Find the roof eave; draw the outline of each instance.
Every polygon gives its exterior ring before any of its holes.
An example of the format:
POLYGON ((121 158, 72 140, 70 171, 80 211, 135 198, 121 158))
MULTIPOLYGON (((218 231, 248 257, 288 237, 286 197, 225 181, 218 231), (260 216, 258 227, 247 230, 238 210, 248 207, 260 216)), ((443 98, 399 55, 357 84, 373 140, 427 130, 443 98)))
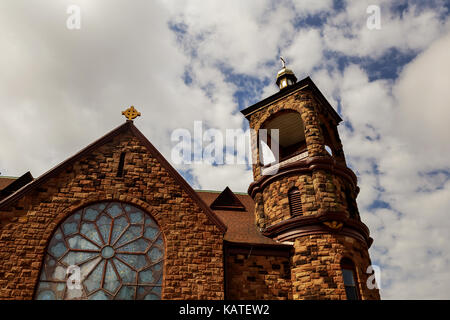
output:
POLYGON ((266 107, 275 101, 279 100, 288 95, 306 88, 309 87, 316 93, 318 97, 324 104, 335 120, 339 124, 343 120, 336 111, 331 105, 314 83, 309 76, 288 87, 242 110, 240 111, 248 120, 250 115, 257 111, 266 107))

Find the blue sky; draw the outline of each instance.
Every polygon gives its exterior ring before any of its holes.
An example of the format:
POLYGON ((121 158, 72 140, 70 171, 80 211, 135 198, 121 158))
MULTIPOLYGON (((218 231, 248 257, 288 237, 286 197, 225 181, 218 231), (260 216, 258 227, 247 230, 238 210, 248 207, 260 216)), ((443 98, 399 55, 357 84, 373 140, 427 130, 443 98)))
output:
MULTIPOLYGON (((309 75, 345 121, 338 128, 348 163, 357 175, 361 191, 357 200, 362 219, 369 227, 375 240, 370 252, 374 263, 381 267, 381 298, 450 298, 450 219, 446 216, 450 209, 450 131, 447 123, 450 116, 450 59, 449 1, 347 1, 317 0, 197 1, 118 1, 43 1, 39 3, 17 0, 0 3, 0 111, 1 175, 18 176, 29 170, 36 177, 123 122, 121 111, 132 104, 143 114, 134 123, 170 161, 172 148, 171 133, 180 128, 193 131, 194 121, 202 121, 205 127, 221 130, 247 128, 248 124, 238 111, 276 92, 275 76, 281 65, 278 56, 283 55, 300 80, 309 75), (67 6, 76 3, 81 9, 81 29, 72 31, 66 28, 67 6), (380 6, 380 30, 371 30, 367 27, 368 5, 380 6)), ((245 192, 253 177, 247 165, 203 165, 175 165, 194 188, 222 190, 228 185, 235 191, 245 192)))

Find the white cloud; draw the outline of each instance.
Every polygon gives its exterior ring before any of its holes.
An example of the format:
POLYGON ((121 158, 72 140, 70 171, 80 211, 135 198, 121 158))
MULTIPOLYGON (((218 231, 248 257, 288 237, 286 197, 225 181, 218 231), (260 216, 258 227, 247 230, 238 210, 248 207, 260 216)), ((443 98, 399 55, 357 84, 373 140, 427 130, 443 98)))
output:
POLYGON ((288 67, 295 71, 298 78, 303 78, 310 74, 314 67, 323 63, 323 49, 324 51, 323 41, 320 34, 320 30, 316 29, 305 29, 299 31, 295 36, 292 43, 284 53, 286 56, 288 63, 288 67))
POLYGON ((177 45, 175 35, 167 28, 171 17, 164 6, 149 2, 141 2, 128 6, 119 1, 96 2, 96 6, 74 1, 81 5, 81 30, 69 31, 65 25, 67 2, 35 4, 18 1, 2 4, 0 15, 1 50, 0 99, 1 112, 0 125, 0 142, 7 154, 1 157, 0 167, 2 174, 20 175, 29 169, 35 177, 65 159, 122 122, 121 110, 133 104, 143 114, 135 123, 165 155, 170 155, 169 132, 176 128, 192 128, 194 120, 203 120, 207 125, 221 128, 228 127, 240 127, 244 120, 233 112, 237 106, 233 99, 234 87, 229 83, 225 83, 222 73, 210 66, 194 66, 197 79, 188 87, 182 79, 186 67, 190 62, 177 45), (213 85, 212 96, 204 91, 201 86, 213 85))
POLYGON ((354 132, 341 128, 344 147, 348 158, 358 173, 361 192, 358 201, 363 221, 367 222, 375 239, 371 257, 383 265, 382 276, 388 285, 382 292, 384 298, 423 298, 432 299, 449 298, 450 288, 445 280, 450 278, 449 265, 450 248, 446 244, 450 242, 448 212, 450 208, 449 147, 445 142, 449 137, 446 119, 450 118, 450 111, 447 107, 450 101, 449 82, 445 75, 450 72, 450 64, 443 58, 450 48, 450 36, 445 35, 405 67, 396 83, 378 80, 370 82, 365 72, 356 66, 350 66, 343 72, 339 87, 344 117, 351 122, 354 132), (390 205, 387 209, 373 211, 370 207, 376 199, 390 205), (433 175, 426 175, 431 171, 438 171, 433 175), (372 165, 377 165, 377 170, 372 169, 372 165), (377 139, 366 139, 371 135, 377 139), (433 78, 431 84, 426 80, 433 78))
POLYGON ((431 9, 424 9, 412 4, 410 4, 407 10, 402 13, 391 8, 397 4, 395 2, 387 1, 378 1, 376 4, 381 8, 381 29, 377 30, 370 30, 367 26, 367 20, 371 14, 366 13, 367 6, 375 4, 371 0, 353 2, 347 6, 345 10, 327 20, 327 22, 323 30, 324 34, 324 39, 327 44, 327 47, 334 51, 350 56, 380 58, 387 50, 395 48, 402 52, 417 51, 425 49, 427 46, 441 35, 444 30, 449 30, 449 23, 440 19, 440 15, 446 10, 444 6, 431 9))
POLYGON ((417 149, 418 156, 425 156, 432 166, 449 166, 450 148, 448 141, 450 134, 449 120, 450 116, 450 96, 449 92, 450 84, 450 78, 448 74, 450 70, 450 62, 447 55, 450 50, 450 31, 446 36, 432 44, 425 52, 416 58, 414 62, 407 66, 401 75, 395 88, 395 93, 398 98, 398 116, 395 120, 402 123, 399 133, 405 138, 415 142, 408 147, 417 149), (409 121, 402 121, 402 115, 406 115, 409 121))
POLYGON ((267 0, 245 1, 232 0, 224 2, 208 1, 204 2, 188 1, 177 1, 169 2, 174 23, 181 23, 187 26, 184 45, 194 50, 197 56, 203 63, 212 65, 222 63, 231 68, 235 72, 259 77, 269 75, 263 65, 276 57, 277 46, 285 41, 283 35, 288 34, 293 30, 292 26, 288 21, 294 17, 294 12, 288 7, 274 4, 267 0))
POLYGON ((293 2, 295 10, 297 14, 303 17, 304 16, 318 14, 323 13, 329 11, 333 6, 333 1, 331 0, 294 0, 293 2))
POLYGON ((191 168, 191 173, 196 177, 197 183, 196 187, 200 187, 201 189, 214 190, 222 190, 228 185, 233 192, 247 192, 248 185, 253 181, 253 177, 251 171, 247 169, 246 165, 226 165, 215 166, 204 164, 199 165, 193 165, 191 168))

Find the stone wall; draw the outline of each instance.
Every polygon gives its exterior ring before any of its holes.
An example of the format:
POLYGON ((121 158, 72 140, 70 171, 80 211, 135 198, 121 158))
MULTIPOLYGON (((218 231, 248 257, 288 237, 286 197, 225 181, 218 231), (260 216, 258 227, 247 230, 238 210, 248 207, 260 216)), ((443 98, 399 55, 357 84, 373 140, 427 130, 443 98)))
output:
POLYGON ((227 299, 238 300, 238 299, 259 300, 265 299, 268 300, 278 300, 292 299, 291 280, 290 264, 289 258, 285 257, 266 256, 256 255, 236 254, 232 253, 227 256, 227 299))
POLYGON ((293 299, 338 299, 345 300, 346 296, 340 263, 343 258, 348 258, 352 260, 355 265, 358 283, 358 288, 362 300, 375 299, 380 299, 379 292, 377 289, 369 289, 366 283, 369 276, 366 272, 367 268, 371 263, 367 247, 361 242, 351 237, 333 234, 320 234, 307 236, 296 239, 294 244, 295 252, 292 259, 292 275, 293 299))
POLYGON ((316 200, 313 183, 312 174, 297 175, 297 174, 281 178, 268 185, 263 192, 264 211, 267 217, 266 224, 268 226, 275 224, 290 218, 291 216, 288 197, 288 193, 291 188, 296 187, 298 188, 301 194, 301 198, 303 210, 303 215, 310 215, 318 213, 319 204, 316 200))
POLYGON ((125 131, 106 144, 93 151, 82 159, 67 167, 0 213, 0 299, 32 299, 46 248, 57 226, 69 215, 78 209, 92 202, 110 200, 127 202, 139 207, 152 216, 159 225, 165 237, 166 251, 162 297, 166 299, 224 299, 223 233, 207 216, 201 208, 137 138, 129 131, 125 131), (126 152, 123 177, 116 177, 121 152, 126 152))
POLYGON ((291 174, 275 179, 266 185, 261 192, 256 193, 254 197, 255 201, 256 221, 257 225, 263 228, 279 223, 290 218, 291 216, 288 197, 288 191, 294 187, 297 187, 301 194, 301 199, 303 211, 303 216, 315 215, 320 213, 349 211, 345 191, 349 190, 354 206, 357 206, 355 201, 357 194, 355 186, 347 181, 325 170, 314 170, 313 172, 300 174, 296 173, 291 174))

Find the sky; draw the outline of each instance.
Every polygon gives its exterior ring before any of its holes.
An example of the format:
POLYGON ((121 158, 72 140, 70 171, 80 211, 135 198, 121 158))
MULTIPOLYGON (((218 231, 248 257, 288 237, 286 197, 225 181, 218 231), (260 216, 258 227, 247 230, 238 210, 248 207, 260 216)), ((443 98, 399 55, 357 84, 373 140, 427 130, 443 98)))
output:
POLYGON ((309 75, 344 120, 338 128, 348 165, 356 172, 361 190, 357 200, 362 220, 367 224, 375 241, 370 250, 373 263, 381 268, 380 276, 381 298, 386 299, 450 299, 450 145, 448 141, 450 137, 450 38, 449 1, 326 0, 184 1, 179 0, 131 1, 107 0, 35 1, 9 0, 0 2, 0 171, 3 176, 19 176, 28 171, 37 177, 124 122, 121 112, 132 104, 143 114, 134 123, 196 189, 221 190, 228 186, 234 191, 245 192, 252 178, 248 165, 187 164, 177 165, 170 160, 174 143, 172 135, 177 128, 193 131, 195 122, 201 121, 203 129, 212 128, 225 133, 227 129, 246 129, 249 125, 239 111, 277 92, 275 77, 281 66, 279 59, 281 54, 300 80, 309 75), (79 29, 68 27, 75 11, 67 11, 72 4, 80 9, 79 29), (367 20, 374 21, 371 5, 379 7, 379 28, 369 28, 367 20))

